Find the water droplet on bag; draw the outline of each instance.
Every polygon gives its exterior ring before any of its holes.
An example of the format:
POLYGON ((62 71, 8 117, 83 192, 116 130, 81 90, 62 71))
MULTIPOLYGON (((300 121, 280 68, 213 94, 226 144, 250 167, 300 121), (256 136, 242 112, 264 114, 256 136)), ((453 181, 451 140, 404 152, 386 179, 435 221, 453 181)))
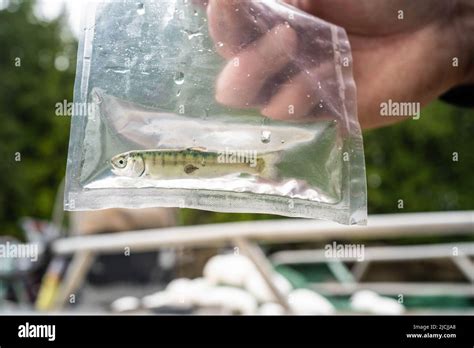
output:
POLYGON ((121 75, 129 73, 131 71, 128 69, 124 69, 118 68, 116 69, 107 69, 107 71, 108 71, 112 70, 111 71, 117 74, 123 74, 121 75))
POLYGON ((187 30, 183 30, 183 31, 187 36, 188 40, 190 40, 196 37, 197 37, 205 35, 203 33, 199 31, 195 32, 187 30))
POLYGON ((266 143, 265 144, 270 142, 271 138, 271 132, 267 130, 263 130, 261 133, 261 139, 262 143, 266 143))
POLYGON ((138 15, 144 15, 145 13, 145 8, 143 3, 138 3, 137 5, 137 9, 136 11, 138 15))
POLYGON ((174 76, 174 82, 178 85, 182 85, 184 82, 184 77, 185 77, 183 72, 176 72, 174 76))

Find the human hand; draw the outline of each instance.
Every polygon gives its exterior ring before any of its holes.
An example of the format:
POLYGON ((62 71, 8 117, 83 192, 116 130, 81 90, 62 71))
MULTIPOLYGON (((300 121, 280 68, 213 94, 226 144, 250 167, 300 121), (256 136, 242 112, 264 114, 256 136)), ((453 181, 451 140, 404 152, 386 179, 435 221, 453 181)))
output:
MULTIPOLYGON (((345 0, 285 0, 290 4, 346 29, 352 49, 354 78, 357 85, 357 99, 359 119, 363 128, 383 126, 404 118, 380 116, 381 104, 389 100, 403 102, 418 102, 423 106, 454 86, 474 80, 474 34, 473 29, 474 5, 472 0, 416 2, 408 0, 386 0, 382 1, 362 0, 357 2, 345 0), (453 66, 455 57, 459 65, 453 66)), ((315 107, 321 100, 326 100, 336 93, 335 85, 327 84, 323 90, 314 90, 315 79, 329 81, 335 77, 329 67, 316 64, 329 59, 323 53, 314 51, 314 47, 321 49, 318 45, 304 44, 313 39, 320 43, 325 39, 324 32, 302 32, 298 27, 283 24, 284 14, 276 13, 266 22, 252 16, 250 2, 243 0, 210 0, 207 8, 210 33, 216 43, 219 53, 229 61, 218 79, 216 89, 216 99, 223 104, 236 107, 257 107, 266 116, 277 119, 301 118, 318 116, 323 112, 315 107), (309 57, 315 64, 304 70, 296 70, 292 62, 298 56, 309 57), (288 115, 288 105, 295 105, 295 113, 288 115), (237 58, 239 63, 237 68, 231 62, 237 58), (275 24, 269 32, 267 26, 275 24), (278 35, 278 40, 273 39, 273 35, 278 35)))

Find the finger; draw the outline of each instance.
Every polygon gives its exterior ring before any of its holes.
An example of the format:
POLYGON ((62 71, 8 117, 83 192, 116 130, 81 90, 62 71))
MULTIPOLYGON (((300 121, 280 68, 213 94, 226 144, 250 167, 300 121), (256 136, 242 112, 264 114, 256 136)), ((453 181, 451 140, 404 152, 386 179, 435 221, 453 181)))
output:
POLYGON ((252 106, 267 80, 279 72, 292 60, 296 53, 298 42, 297 33, 290 27, 283 24, 277 26, 258 40, 253 43, 246 49, 229 61, 221 73, 217 81, 216 92, 216 100, 222 104, 234 107, 252 106))
POLYGON ((232 57, 272 27, 263 18, 259 17, 263 10, 263 5, 257 2, 251 2, 247 0, 209 0, 207 10, 209 29, 210 35, 216 44, 216 50, 222 56, 228 59, 232 57))
POLYGON ((340 112, 335 108, 338 104, 338 96, 334 81, 336 81, 335 72, 330 68, 329 64, 325 64, 311 70, 304 70, 285 84, 283 84, 276 94, 271 98, 267 104, 261 111, 262 114, 270 118, 282 120, 297 119, 308 117, 315 117, 326 114, 333 114, 340 112))

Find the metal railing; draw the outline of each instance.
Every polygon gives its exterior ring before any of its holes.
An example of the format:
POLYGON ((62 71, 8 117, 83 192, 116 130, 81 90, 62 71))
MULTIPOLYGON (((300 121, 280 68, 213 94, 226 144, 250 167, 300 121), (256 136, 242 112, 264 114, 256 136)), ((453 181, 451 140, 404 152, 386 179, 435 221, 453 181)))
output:
MULTIPOLYGON (((275 296, 284 307, 288 308, 286 301, 271 282, 271 263, 259 249, 259 244, 274 244, 300 242, 362 239, 366 240, 429 236, 450 236, 474 234, 474 211, 419 213, 380 215, 369 216, 368 226, 346 226, 330 222, 296 219, 270 220, 175 227, 63 238, 54 242, 52 250, 57 256, 74 254, 54 306, 57 310, 62 307, 71 293, 81 284, 97 253, 122 253, 126 247, 132 252, 142 252, 172 247, 222 246, 226 245, 239 246, 255 264, 275 296)), ((369 248, 366 255, 368 261, 385 260, 397 260, 418 259, 423 256, 432 257, 447 257, 450 245, 413 247, 369 248)), ((278 263, 305 262, 322 262, 326 261, 320 251, 286 251, 274 255, 272 260, 278 263)), ((315 289, 325 292, 340 293, 349 293, 362 287, 358 280, 364 273, 367 261, 356 267, 351 284, 314 284, 315 289)), ((471 281, 474 279, 473 266, 467 255, 473 255, 474 244, 463 244, 461 256, 455 261, 460 269, 471 281)), ((445 291, 473 295, 469 288, 454 288, 451 284, 445 291)), ((415 292, 419 292, 420 288, 409 287, 415 292)), ((342 265, 342 260, 338 260, 338 264, 342 265)))

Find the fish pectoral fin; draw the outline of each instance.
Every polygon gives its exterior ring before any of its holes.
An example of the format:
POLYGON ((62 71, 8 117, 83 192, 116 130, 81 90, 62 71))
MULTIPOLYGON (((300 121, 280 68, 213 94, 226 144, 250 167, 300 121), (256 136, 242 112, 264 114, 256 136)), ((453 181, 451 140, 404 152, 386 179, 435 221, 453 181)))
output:
POLYGON ((198 167, 197 167, 192 164, 186 164, 184 168, 184 172, 187 174, 191 174, 195 171, 199 169, 198 167))
POLYGON ((187 149, 188 151, 192 151, 207 152, 207 148, 203 147, 188 147, 187 149))

